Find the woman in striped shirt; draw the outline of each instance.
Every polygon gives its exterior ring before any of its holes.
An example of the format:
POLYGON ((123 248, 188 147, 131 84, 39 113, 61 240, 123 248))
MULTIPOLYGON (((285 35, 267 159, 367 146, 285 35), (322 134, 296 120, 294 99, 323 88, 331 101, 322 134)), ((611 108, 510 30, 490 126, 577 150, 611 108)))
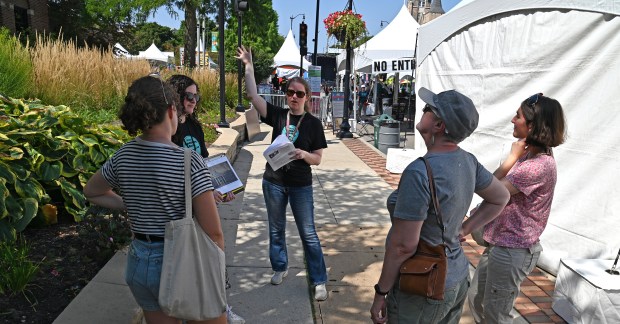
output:
MULTIPOLYGON (((121 147, 89 180, 84 189, 85 196, 91 203, 108 208, 127 211, 134 238, 129 248, 125 278, 148 323, 180 323, 179 319, 172 318, 163 313, 158 304, 159 283, 163 256, 165 224, 172 220, 183 218, 185 213, 184 188, 184 151, 172 142, 171 137, 177 130, 179 98, 174 90, 157 76, 147 76, 134 81, 130 87, 119 115, 125 129, 133 136, 142 134, 121 147)), ((202 157, 197 152, 192 152, 191 163, 191 179, 193 212, 201 227, 220 248, 224 249, 224 239, 214 198, 210 174, 202 157)), ((224 312, 219 318, 204 323, 226 323, 226 317, 224 312)))

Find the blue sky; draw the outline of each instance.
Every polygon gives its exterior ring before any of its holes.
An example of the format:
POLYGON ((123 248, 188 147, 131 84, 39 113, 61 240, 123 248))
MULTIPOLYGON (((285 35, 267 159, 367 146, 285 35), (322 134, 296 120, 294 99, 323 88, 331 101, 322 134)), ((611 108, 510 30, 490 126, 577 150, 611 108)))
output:
MULTIPOLYGON (((305 15, 305 21, 308 26, 308 42, 309 52, 313 52, 314 44, 312 40, 314 36, 316 5, 316 1, 306 0, 273 0, 273 7, 279 16, 278 25, 280 34, 284 36, 287 35, 291 25, 290 17, 301 13, 305 15)), ((354 11, 361 14, 365 21, 370 34, 375 36, 381 29, 381 21, 390 21, 396 16, 403 4, 403 0, 353 0, 354 11)), ((318 43, 318 53, 324 52, 327 44, 327 37, 323 22, 329 13, 345 9, 347 5, 347 0, 324 0, 320 2, 319 14, 318 43)), ((156 14, 154 18, 148 19, 162 25, 177 29, 180 27, 180 22, 183 18, 183 13, 179 11, 179 20, 175 20, 170 17, 162 7, 156 14)), ((442 5, 445 11, 448 11, 457 4, 461 0, 442 0, 442 5)), ((297 36, 300 22, 302 21, 302 15, 293 20, 293 33, 297 36)), ((333 39, 329 42, 336 42, 333 39)))

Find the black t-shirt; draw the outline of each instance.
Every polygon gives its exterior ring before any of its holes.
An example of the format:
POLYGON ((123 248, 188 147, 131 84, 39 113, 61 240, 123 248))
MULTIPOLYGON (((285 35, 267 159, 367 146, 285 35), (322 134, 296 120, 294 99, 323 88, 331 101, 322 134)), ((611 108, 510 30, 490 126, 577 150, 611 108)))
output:
MULTIPOLYGON (((302 159, 291 161, 291 162, 276 171, 275 172, 267 162, 263 178, 272 183, 284 186, 295 187, 307 186, 312 184, 312 175, 310 165, 302 159)), ((321 121, 310 113, 306 113, 302 120, 298 130, 295 129, 295 136, 293 142, 294 146, 308 152, 312 152, 319 149, 327 148, 327 144, 321 121)), ((266 118, 261 118, 262 121, 273 127, 272 138, 272 143, 278 135, 285 134, 286 121, 289 110, 267 103, 267 114, 266 118)), ((289 127, 295 128, 301 116, 290 115, 289 127)))
POLYGON ((189 148, 197 152, 203 157, 208 157, 209 153, 206 146, 204 138, 204 133, 202 129, 201 125, 196 122, 188 119, 183 123, 179 123, 175 134, 172 139, 174 143, 182 147, 189 148))

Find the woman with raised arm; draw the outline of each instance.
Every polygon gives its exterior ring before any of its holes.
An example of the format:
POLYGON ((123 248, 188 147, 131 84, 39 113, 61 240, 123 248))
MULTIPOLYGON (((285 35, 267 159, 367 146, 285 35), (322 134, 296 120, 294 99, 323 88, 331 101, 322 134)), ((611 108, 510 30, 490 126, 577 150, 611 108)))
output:
POLYGON ((286 217, 286 205, 290 204, 302 242, 307 263, 307 269, 311 285, 315 287, 315 299, 319 301, 326 300, 328 295, 326 290, 327 272, 319 238, 315 230, 311 165, 320 165, 323 150, 327 145, 321 121, 309 112, 310 90, 308 83, 302 78, 295 77, 288 80, 286 95, 288 108, 278 107, 266 102, 257 92, 251 51, 242 46, 237 51, 238 57, 245 66, 245 82, 248 97, 259 113, 262 121, 273 127, 272 141, 282 133, 295 145, 294 160, 276 171, 267 163, 264 173, 262 187, 268 215, 270 244, 269 253, 273 272, 271 284, 280 285, 288 273, 288 257, 285 239, 286 217))
MULTIPOLYGON (((558 101, 538 93, 524 100, 520 105, 511 121, 514 125, 513 135, 516 139, 507 158, 494 173, 511 195, 510 200, 500 216, 485 226, 483 239, 490 244, 483 253, 475 273, 469 300, 476 321, 484 323, 512 323, 513 319, 510 313, 523 281, 535 268, 542 249, 539 239, 546 226, 550 213, 557 177, 557 170, 552 148, 558 146, 564 142, 566 128, 563 110, 558 101)), ((471 214, 476 215, 478 211, 473 210, 471 214)))
MULTIPOLYGON (((170 140, 178 127, 179 99, 176 93, 168 83, 164 83, 158 76, 147 76, 134 81, 129 89, 119 113, 124 128, 132 136, 141 134, 121 147, 89 180, 84 188, 84 194, 91 203, 115 210, 126 210, 129 218, 133 239, 129 247, 125 279, 135 299, 143 311, 147 323, 181 323, 180 319, 170 317, 161 310, 158 301, 160 280, 163 257, 165 226, 169 221, 185 218, 184 163, 184 151, 170 140)), ((202 229, 220 248, 224 249, 224 238, 214 198, 210 174, 202 157, 194 151, 191 157, 191 175, 193 212, 202 229)), ((219 317, 202 323, 226 323, 226 312, 219 317)))

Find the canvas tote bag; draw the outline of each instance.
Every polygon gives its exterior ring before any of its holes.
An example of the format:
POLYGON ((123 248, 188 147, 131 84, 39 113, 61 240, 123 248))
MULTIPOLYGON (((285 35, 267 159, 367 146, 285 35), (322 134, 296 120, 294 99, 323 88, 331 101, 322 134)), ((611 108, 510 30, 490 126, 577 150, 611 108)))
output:
POLYGON ((219 317, 226 311, 225 272, 225 254, 208 236, 192 216, 191 173, 191 153, 190 149, 184 149, 185 194, 186 206, 186 214, 183 219, 170 221, 166 226, 165 235, 164 253, 159 293, 159 303, 164 313, 172 317, 189 320, 205 320, 219 317))

